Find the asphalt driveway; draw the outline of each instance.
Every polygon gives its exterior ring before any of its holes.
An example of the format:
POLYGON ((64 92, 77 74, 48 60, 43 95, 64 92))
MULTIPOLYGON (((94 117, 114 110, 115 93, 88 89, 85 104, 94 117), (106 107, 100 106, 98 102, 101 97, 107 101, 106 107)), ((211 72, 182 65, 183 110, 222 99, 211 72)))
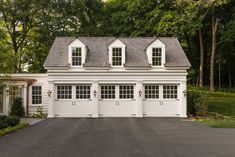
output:
POLYGON ((212 129, 194 122, 182 121, 181 119, 173 118, 145 118, 141 119, 131 118, 101 118, 97 119, 79 118, 56 118, 54 119, 47 119, 25 129, 1 138, 0 139, 0 156, 3 157, 230 157, 235 156, 235 129, 212 129))

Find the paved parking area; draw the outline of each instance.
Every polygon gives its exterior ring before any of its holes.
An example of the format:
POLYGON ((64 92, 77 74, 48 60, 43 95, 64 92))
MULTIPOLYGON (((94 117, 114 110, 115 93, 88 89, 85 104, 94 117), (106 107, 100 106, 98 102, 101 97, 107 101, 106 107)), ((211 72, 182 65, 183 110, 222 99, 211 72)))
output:
POLYGON ((55 118, 53 119, 47 119, 20 131, 0 138, 0 156, 3 157, 230 157, 235 156, 235 129, 214 129, 195 123, 196 122, 183 121, 177 118, 100 118, 96 119, 80 118, 55 118))

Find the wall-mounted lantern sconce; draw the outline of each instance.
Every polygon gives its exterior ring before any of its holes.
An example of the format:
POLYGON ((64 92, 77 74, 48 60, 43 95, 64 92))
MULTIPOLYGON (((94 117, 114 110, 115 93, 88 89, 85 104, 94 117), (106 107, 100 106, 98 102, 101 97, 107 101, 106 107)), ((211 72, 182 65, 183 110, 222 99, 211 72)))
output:
POLYGON ((50 97, 52 93, 51 89, 50 91, 49 89, 47 92, 48 97, 50 97))
POLYGON ((139 97, 143 96, 142 95, 142 91, 140 89, 139 91, 139 97))
POLYGON ((94 97, 96 97, 97 93, 97 91, 95 89, 93 92, 94 97))
POLYGON ((10 93, 9 87, 6 87, 6 94, 9 95, 10 93))
POLYGON ((185 98, 187 95, 187 91, 185 90, 183 92, 185 98))

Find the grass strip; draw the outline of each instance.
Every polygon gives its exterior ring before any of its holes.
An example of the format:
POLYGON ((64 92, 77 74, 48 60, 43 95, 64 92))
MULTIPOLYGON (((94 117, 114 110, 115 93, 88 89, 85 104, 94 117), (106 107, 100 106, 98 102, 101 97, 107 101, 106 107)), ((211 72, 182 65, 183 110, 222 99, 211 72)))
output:
POLYGON ((20 129, 21 129, 25 128, 29 125, 25 123, 20 123, 22 124, 19 124, 13 127, 10 127, 0 130, 0 137, 5 136, 3 135, 9 134, 16 131, 20 129))

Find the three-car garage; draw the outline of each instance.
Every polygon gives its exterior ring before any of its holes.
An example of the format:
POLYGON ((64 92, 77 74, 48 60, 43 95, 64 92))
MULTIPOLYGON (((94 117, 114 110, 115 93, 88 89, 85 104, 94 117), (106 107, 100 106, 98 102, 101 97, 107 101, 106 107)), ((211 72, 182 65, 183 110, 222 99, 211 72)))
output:
POLYGON ((56 84, 55 87, 54 115, 60 117, 91 117, 97 107, 98 117, 136 117, 138 110, 138 106, 141 105, 139 108, 141 108, 142 116, 149 117, 176 117, 180 115, 180 110, 179 95, 178 90, 180 86, 179 84, 159 84, 147 83, 143 84, 141 90, 137 90, 135 83, 123 83, 119 84, 111 83, 103 83, 99 84, 97 90, 93 90, 92 83, 80 84, 56 84))

